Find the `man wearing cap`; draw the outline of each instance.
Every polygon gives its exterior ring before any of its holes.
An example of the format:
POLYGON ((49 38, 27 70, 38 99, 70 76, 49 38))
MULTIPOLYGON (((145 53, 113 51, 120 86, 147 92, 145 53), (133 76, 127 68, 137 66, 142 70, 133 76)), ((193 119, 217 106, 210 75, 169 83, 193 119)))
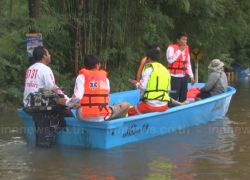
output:
POLYGON ((209 75, 208 80, 204 87, 200 89, 202 90, 201 91, 197 96, 198 99, 202 99, 219 94, 226 92, 228 84, 227 77, 224 71, 224 63, 222 62, 218 59, 213 59, 210 63, 208 67, 209 75))

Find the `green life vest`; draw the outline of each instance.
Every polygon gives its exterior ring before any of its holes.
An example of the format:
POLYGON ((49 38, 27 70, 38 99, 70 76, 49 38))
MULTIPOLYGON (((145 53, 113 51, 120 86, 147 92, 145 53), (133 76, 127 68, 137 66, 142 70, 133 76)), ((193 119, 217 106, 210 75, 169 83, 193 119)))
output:
POLYGON ((149 62, 144 66, 143 73, 147 68, 152 67, 153 70, 148 81, 146 89, 143 96, 142 100, 153 100, 166 101, 170 101, 170 98, 168 94, 170 83, 170 81, 171 77, 169 72, 162 64, 155 62, 149 62))

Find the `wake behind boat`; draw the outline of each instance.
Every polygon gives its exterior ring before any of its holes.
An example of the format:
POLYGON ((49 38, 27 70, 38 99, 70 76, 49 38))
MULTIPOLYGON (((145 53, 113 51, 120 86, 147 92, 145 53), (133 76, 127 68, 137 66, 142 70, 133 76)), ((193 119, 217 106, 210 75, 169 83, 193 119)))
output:
MULTIPOLYGON (((76 118, 76 111, 72 110, 73 117, 64 117, 66 124, 65 130, 58 132, 56 136, 56 143, 59 144, 73 146, 80 146, 90 148, 95 148, 108 149, 125 144, 142 140, 173 132, 179 130, 193 126, 207 123, 225 115, 228 110, 232 96, 236 92, 235 88, 229 86, 225 93, 185 105, 171 108, 163 112, 156 112, 143 114, 124 118, 116 119, 111 121, 97 122, 82 122, 76 118)), ((36 135, 35 124, 31 115, 27 113, 22 109, 18 109, 18 116, 22 119, 25 129, 25 133, 28 143, 35 144, 36 142, 36 135)), ((111 99, 110 104, 113 104, 126 101, 133 105, 137 104, 139 100, 139 91, 134 90, 110 94, 111 99)), ((204 83, 199 83, 195 85, 199 87, 204 86, 204 83)))

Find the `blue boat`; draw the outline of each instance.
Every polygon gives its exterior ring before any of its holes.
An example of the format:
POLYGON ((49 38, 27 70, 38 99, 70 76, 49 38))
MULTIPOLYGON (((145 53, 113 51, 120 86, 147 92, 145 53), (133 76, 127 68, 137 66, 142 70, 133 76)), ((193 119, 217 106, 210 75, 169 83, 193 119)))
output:
MULTIPOLYGON (((100 122, 82 122, 76 118, 76 111, 72 109, 73 116, 64 118, 66 122, 66 129, 57 133, 56 138, 56 142, 57 144, 73 146, 80 146, 90 148, 96 148, 107 149, 133 142, 139 141, 165 134, 193 126, 204 124, 210 121, 213 121, 225 115, 228 110, 232 96, 236 92, 235 88, 229 86, 227 92, 222 94, 181 106, 174 107, 169 109, 164 112, 155 112, 117 119, 116 120, 100 122)), ((23 109, 18 109, 18 115, 22 120, 24 125, 26 138, 29 144, 35 144, 36 139, 34 122, 29 114, 23 111, 23 109)), ((111 99, 110 104, 126 101, 133 105, 137 104, 139 100, 139 92, 134 90, 110 94, 111 99)), ((202 87, 205 83, 198 83, 196 86, 202 87)))

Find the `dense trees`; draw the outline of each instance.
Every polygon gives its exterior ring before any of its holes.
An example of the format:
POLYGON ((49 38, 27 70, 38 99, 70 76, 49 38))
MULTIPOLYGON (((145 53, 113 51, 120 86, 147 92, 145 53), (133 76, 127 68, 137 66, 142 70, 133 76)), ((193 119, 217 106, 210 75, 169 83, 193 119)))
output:
POLYGON ((167 0, 66 0, 39 0, 39 4, 40 8, 33 11, 40 16, 35 20, 29 18, 29 7, 32 1, 20 0, 16 1, 8 0, 0 0, 0 75, 1 86, 0 90, 1 96, 0 105, 4 102, 21 102, 23 81, 23 74, 29 63, 26 56, 26 52, 25 33, 34 27, 35 29, 43 34, 44 45, 49 48, 52 54, 52 67, 55 72, 56 79, 66 90, 70 95, 72 90, 75 75, 82 64, 83 56, 87 53, 95 53, 103 59, 103 66, 110 72, 111 86, 113 91, 128 89, 129 85, 127 81, 128 78, 134 78, 136 69, 141 56, 143 55, 146 44, 157 42, 162 44, 162 54, 164 63, 165 45, 174 40, 175 31, 187 31, 189 35, 189 43, 192 48, 196 47, 202 50, 204 57, 202 61, 203 72, 201 72, 201 79, 206 73, 206 68, 208 61, 212 58, 218 57, 225 61, 229 66, 232 60, 244 66, 249 66, 250 59, 249 40, 250 2, 243 0, 167 0))

